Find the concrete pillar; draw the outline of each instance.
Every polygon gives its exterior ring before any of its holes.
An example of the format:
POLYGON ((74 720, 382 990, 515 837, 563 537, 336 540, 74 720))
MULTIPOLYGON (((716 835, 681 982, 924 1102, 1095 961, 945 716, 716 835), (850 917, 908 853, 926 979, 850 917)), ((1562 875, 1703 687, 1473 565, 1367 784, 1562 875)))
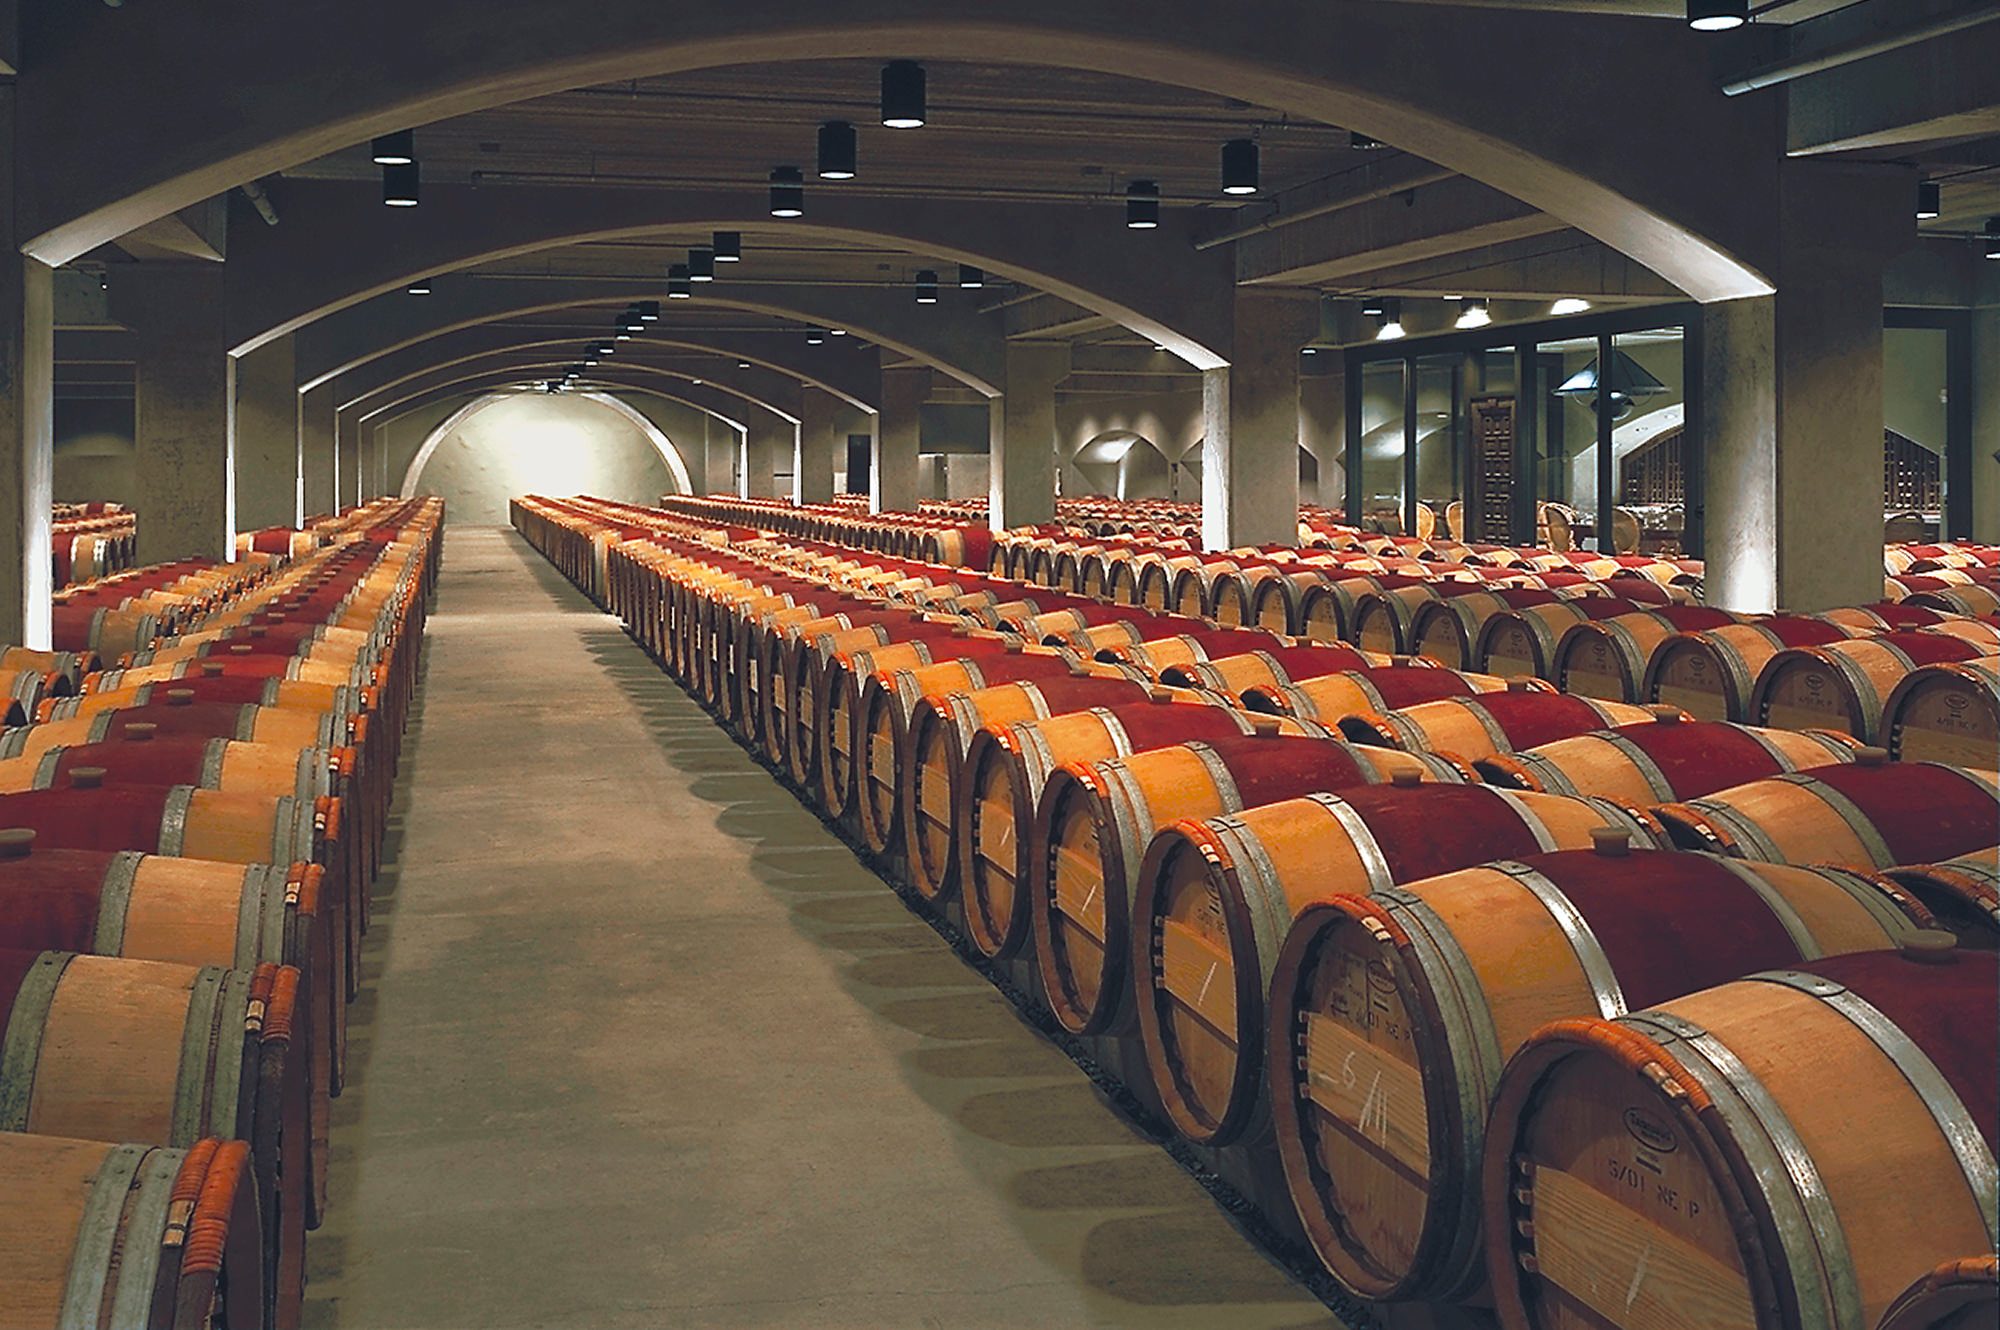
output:
POLYGON ((337 414, 337 442, 335 480, 335 499, 336 509, 354 506, 359 502, 362 471, 362 432, 358 416, 351 412, 344 411, 337 414))
POLYGON ((1883 389, 1882 280, 1887 259, 1909 234, 1909 187, 1903 172, 1786 162, 1776 225, 1781 242, 1776 294, 1704 307, 1704 440, 1706 599, 1712 605, 1738 611, 1809 611, 1873 601, 1881 596, 1883 389))
POLYGON ((1056 420, 1054 389, 1070 372, 1070 346, 1065 343, 1010 342, 1006 349, 1004 396, 993 403, 989 453, 990 525, 996 530, 1048 522, 1055 516, 1056 420))
POLYGON ((870 472, 870 512, 914 511, 921 497, 918 457, 921 438, 921 409, 932 388, 932 370, 926 366, 886 369, 881 372, 880 414, 876 417, 870 472))
MULTIPOLYGON (((53 499, 53 394, 54 355, 53 272, 45 264, 19 256, 13 232, 15 212, 12 162, 0 163, 0 234, 8 238, 0 264, 0 386, 0 526, 0 642, 47 650, 51 631, 51 507, 53 499)), ((0 142, 13 143, 15 89, 11 84, 0 88, 0 142)))
POLYGON ((1971 321, 1972 405, 1972 540, 1988 543, 2000 543, 2000 304, 1974 308, 1971 321))
POLYGON ((338 447, 335 414, 335 388, 330 384, 324 384, 298 395, 298 426, 301 473, 302 512, 308 516, 329 514, 337 507, 335 482, 338 460, 338 447))
POLYGON ((1299 414, 1299 351, 1320 329, 1318 293, 1243 291, 1236 296, 1230 366, 1204 372, 1203 541, 1207 549, 1219 550, 1266 544, 1292 545, 1297 542, 1299 414))
POLYGON ((775 497, 775 467, 780 448, 789 451, 795 446, 795 429, 781 426, 752 427, 747 430, 743 438, 742 463, 737 472, 738 492, 741 497, 775 497))
POLYGON ((235 469, 237 527, 241 530, 296 525, 300 519, 300 439, 293 336, 285 335, 243 356, 229 357, 231 450, 235 469))
POLYGON ((801 393, 801 417, 793 454, 792 497, 800 504, 825 502, 833 497, 833 479, 837 455, 844 457, 844 437, 839 428, 842 404, 830 394, 807 386, 801 393))
POLYGON ((191 557, 222 559, 231 556, 234 532, 235 480, 230 453, 230 377, 223 314, 223 266, 218 263, 141 263, 117 274, 109 292, 111 316, 133 332, 136 367, 136 422, 137 552, 141 564, 191 557))

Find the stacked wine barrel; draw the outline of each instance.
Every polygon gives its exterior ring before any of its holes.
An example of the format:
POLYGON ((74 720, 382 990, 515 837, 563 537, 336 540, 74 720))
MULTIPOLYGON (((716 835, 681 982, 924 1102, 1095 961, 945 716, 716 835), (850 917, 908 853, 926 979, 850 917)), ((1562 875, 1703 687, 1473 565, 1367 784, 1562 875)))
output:
POLYGON ((136 516, 115 503, 55 504, 52 523, 52 583, 56 589, 88 583, 106 575, 131 568, 135 562, 136 516))
POLYGON ((187 570, 132 594, 147 631, 119 654, 83 642, 84 622, 57 614, 59 648, 32 662, 73 685, 0 732, 0 1190, 11 1202, 0 1222, 0 1325, 298 1326, 304 1297, 306 1233, 326 1212, 329 1102, 344 1085, 346 1009, 359 987, 358 953, 439 553, 440 502, 381 500, 322 521, 312 539, 208 578, 187 570))
MULTIPOLYGON (((1992 745, 1918 754, 1908 725, 1890 734, 1812 723, 1835 711, 1773 707, 1773 725, 1701 718, 1664 703, 1559 691, 1549 680, 1322 642, 998 576, 585 500, 518 500, 514 523, 918 908, 1066 1035, 1070 1049, 1119 1083, 1173 1138, 1173 1149, 1227 1181, 1262 1217, 1268 1237, 1362 1300, 1496 1307, 1506 1326, 1871 1326, 1976 1302, 1991 1277, 2000 1042, 2000 784, 1992 745), (1903 761, 1868 741, 1903 734, 1903 761)), ((1480 624, 1467 601, 1499 614, 1613 599, 1609 593, 1477 601, 1496 592, 1405 598, 1377 586, 1375 612, 1411 632, 1421 609, 1463 644, 1480 624)), ((1966 670, 1940 643, 1978 641, 1981 619, 1937 612, 1898 621, 1889 605, 1846 614, 1876 624, 1870 641, 1942 654, 1913 670, 1966 670)))

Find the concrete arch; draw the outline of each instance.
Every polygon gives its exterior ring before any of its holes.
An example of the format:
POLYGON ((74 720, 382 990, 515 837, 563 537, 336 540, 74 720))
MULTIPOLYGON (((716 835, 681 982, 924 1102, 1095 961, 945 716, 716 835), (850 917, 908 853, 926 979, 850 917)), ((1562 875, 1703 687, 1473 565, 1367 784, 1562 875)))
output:
MULTIPOLYGON (((660 455, 681 494, 693 495, 694 487, 684 459, 669 437, 655 423, 613 394, 589 392, 576 395, 614 410, 634 425, 660 455)), ((488 394, 454 413, 429 433, 406 469, 398 490, 399 496, 407 499, 415 496, 417 482, 436 449, 453 430, 487 408, 516 394, 500 392, 488 394)))
MULTIPOLYGON (((301 385, 308 389, 346 370, 444 334, 601 303, 611 313, 633 300, 661 297, 661 289, 627 288, 570 279, 479 281, 469 279, 439 284, 430 298, 407 297, 401 286, 303 325, 297 335, 297 364, 301 385)), ((985 396, 996 396, 1004 379, 1005 330, 998 316, 958 310, 949 320, 931 316, 908 298, 889 299, 886 292, 800 288, 781 301, 709 295, 668 306, 676 320, 702 310, 733 310, 846 329, 852 334, 934 368, 985 396)), ((739 356, 803 378, 806 360, 772 356, 757 338, 727 338, 718 333, 707 341, 739 356)), ((831 341, 810 359, 824 369, 860 353, 831 341)), ((829 373, 821 386, 836 392, 854 385, 829 373)))
POLYGON ((422 6, 349 0, 324 15, 232 9, 226 22, 196 24, 165 6, 108 14, 86 5, 42 21, 42 59, 22 77, 21 140, 35 151, 23 164, 26 252, 57 264, 173 210, 375 134, 577 86, 735 64, 884 56, 990 60, 997 50, 1022 63, 1148 77, 1367 132, 1540 207, 1642 262, 1702 301, 1769 293, 1775 262, 1764 241, 1782 159, 1782 98, 1720 98, 1710 82, 1711 49, 1685 29, 1635 18, 1403 4, 1384 0, 1267 0, 1251 23, 1238 8, 1191 0, 1020 0, 1001 8, 982 0, 850 0, 840 5, 784 3, 686 8, 664 25, 652 0, 600 0, 587 23, 537 0, 439 0, 422 6), (1625 112, 1617 137, 1574 133, 1610 104, 1625 112))

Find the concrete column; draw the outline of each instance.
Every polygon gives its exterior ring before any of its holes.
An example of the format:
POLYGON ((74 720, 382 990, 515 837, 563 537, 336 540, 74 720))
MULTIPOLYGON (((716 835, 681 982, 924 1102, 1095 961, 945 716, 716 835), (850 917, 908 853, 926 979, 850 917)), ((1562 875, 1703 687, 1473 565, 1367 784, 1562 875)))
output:
POLYGON ((358 417, 351 412, 340 412, 337 416, 337 444, 335 478, 335 500, 337 509, 359 504, 362 472, 362 432, 358 417))
POLYGON ((335 389, 330 383, 298 394, 298 427, 301 468, 302 512, 308 516, 328 514, 336 508, 336 477, 338 461, 338 447, 335 414, 335 389))
POLYGON ((801 393, 801 418, 793 455, 792 496, 800 504, 825 502, 833 497, 833 477, 836 455, 844 455, 844 437, 839 429, 841 403, 829 393, 808 386, 801 393))
POLYGON ((1070 346, 1064 343, 1011 342, 1007 345, 1004 395, 994 403, 989 452, 990 525, 995 530, 1047 522, 1054 518, 1057 426, 1054 391, 1070 371, 1070 346))
POLYGON ((234 458, 237 526, 242 530, 296 525, 300 519, 301 454, 293 336, 285 335, 244 356, 229 357, 231 451, 234 458))
POLYGON ((926 366, 885 369, 881 375, 880 412, 876 419, 870 474, 870 512, 914 511, 921 497, 918 457, 921 439, 921 409, 932 388, 932 370, 926 366))
POLYGON ((742 450, 742 463, 737 472, 738 492, 741 497, 775 497, 775 467, 780 448, 789 451, 796 445, 795 430, 777 426, 760 428, 753 426, 744 435, 742 450))
POLYGON ((1266 544, 1297 543, 1299 414, 1299 351, 1320 330, 1318 293, 1243 291, 1236 298, 1230 366, 1204 373, 1203 540, 1207 549, 1219 550, 1266 544))
POLYGON ((1782 243, 1776 294, 1710 305, 1704 309, 1704 422, 1706 601, 1737 611, 1809 611, 1873 601, 1881 596, 1883 388, 1882 279, 1887 257, 1909 237, 1909 184, 1902 172, 1787 162, 1776 224, 1782 243))
POLYGON ((230 558, 234 536, 235 481, 231 456, 229 361, 223 316, 223 265, 216 263, 142 263, 118 274, 110 289, 111 316, 133 332, 136 363, 136 418, 137 552, 141 564, 194 557, 230 558))
POLYGON ((1974 308, 1971 321, 1972 405, 1972 539, 1987 543, 2000 543, 2000 304, 1974 308))
MULTIPOLYGON (((13 244, 13 171, 10 164, 0 166, 0 233, 10 237, 0 264, 0 384, 0 478, 0 642, 49 649, 51 629, 51 539, 54 336, 52 269, 35 260, 20 257, 13 244)), ((0 88, 0 131, 11 144, 14 88, 0 88)))

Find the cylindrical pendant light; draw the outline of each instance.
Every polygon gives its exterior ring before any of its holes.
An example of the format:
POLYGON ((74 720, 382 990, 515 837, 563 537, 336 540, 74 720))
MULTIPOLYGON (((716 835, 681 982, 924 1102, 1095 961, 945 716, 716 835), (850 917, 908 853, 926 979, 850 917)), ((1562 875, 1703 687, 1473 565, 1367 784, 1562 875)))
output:
POLYGON ((1350 131, 1349 142, 1350 148, 1356 150, 1377 150, 1384 146, 1381 142, 1373 137, 1358 131, 1350 131))
POLYGON ((420 192, 420 166, 413 161, 407 163, 387 165, 382 168, 382 197, 385 205, 393 207, 418 207, 420 192))
POLYGON ((432 288, 428 279, 420 278, 411 283, 407 289, 407 294, 414 296, 427 296, 432 294, 432 288))
POLYGON ((816 326, 810 326, 807 331, 805 340, 808 345, 822 345, 826 339, 826 330, 816 326))
POLYGON ((705 246, 690 247, 688 252, 687 265, 691 281, 696 282, 712 282, 715 278, 714 268, 717 256, 713 248, 705 246))
POLYGON ((796 166, 780 166, 770 171, 769 208, 770 215, 777 218, 796 218, 802 216, 804 211, 803 173, 796 166))
POLYGON ((916 272, 914 280, 916 304, 938 304, 938 277, 936 271, 927 269, 916 272))
POLYGON ((405 129, 376 137, 372 144, 372 162, 381 165, 402 165, 414 162, 414 130, 405 129))
POLYGON ((881 123, 886 127, 902 129, 922 127, 926 122, 927 111, 926 78, 923 66, 915 61, 897 60, 884 65, 881 74, 881 123))
POLYGON ((661 308, 660 302, 656 300, 640 301, 637 307, 641 320, 647 322, 654 322, 660 318, 661 308))
POLYGON ((1749 20, 1750 0, 1687 0, 1687 19, 1689 26, 1699 31, 1723 31, 1743 26, 1749 20))
POLYGON ((1941 212, 1941 182, 1926 179, 1919 181, 1916 214, 1917 220, 1928 220, 1937 218, 1941 212))
POLYGON ((818 131, 817 172, 820 178, 831 180, 845 180, 854 178, 857 172, 857 137, 853 124, 844 120, 830 120, 821 124, 818 131))
POLYGON ((2000 260, 2000 215, 1988 219, 1985 225, 1984 236, 1984 257, 1988 260, 2000 260))
POLYGON ((715 231, 712 236, 713 260, 717 263, 731 263, 740 262, 742 257, 741 234, 736 231, 715 231))
POLYGON ((1259 188, 1260 158, 1258 144, 1252 139, 1244 138, 1227 141, 1222 150, 1221 188, 1223 193, 1233 195, 1247 195, 1257 193, 1259 188))
POLYGON ((972 265, 960 264, 958 270, 958 284, 961 289, 982 289, 985 285, 985 277, 983 269, 972 265))
POLYGON ((735 367, 739 370, 748 370, 752 368, 752 363, 747 360, 738 360, 735 367))
POLYGON ((1154 229, 1160 225, 1160 194, 1158 184, 1151 180, 1134 180, 1127 185, 1126 226, 1130 229, 1154 229))
POLYGON ((668 269, 668 296, 672 299, 691 299, 691 279, 688 264, 671 264, 668 269))
POLYGON ((1367 317, 1381 317, 1385 312, 1385 299, 1379 296, 1364 297, 1361 308, 1361 313, 1367 317))
POLYGON ((614 343, 610 341, 601 341, 596 344, 595 350, 598 356, 603 357, 615 354, 616 348, 614 343))

